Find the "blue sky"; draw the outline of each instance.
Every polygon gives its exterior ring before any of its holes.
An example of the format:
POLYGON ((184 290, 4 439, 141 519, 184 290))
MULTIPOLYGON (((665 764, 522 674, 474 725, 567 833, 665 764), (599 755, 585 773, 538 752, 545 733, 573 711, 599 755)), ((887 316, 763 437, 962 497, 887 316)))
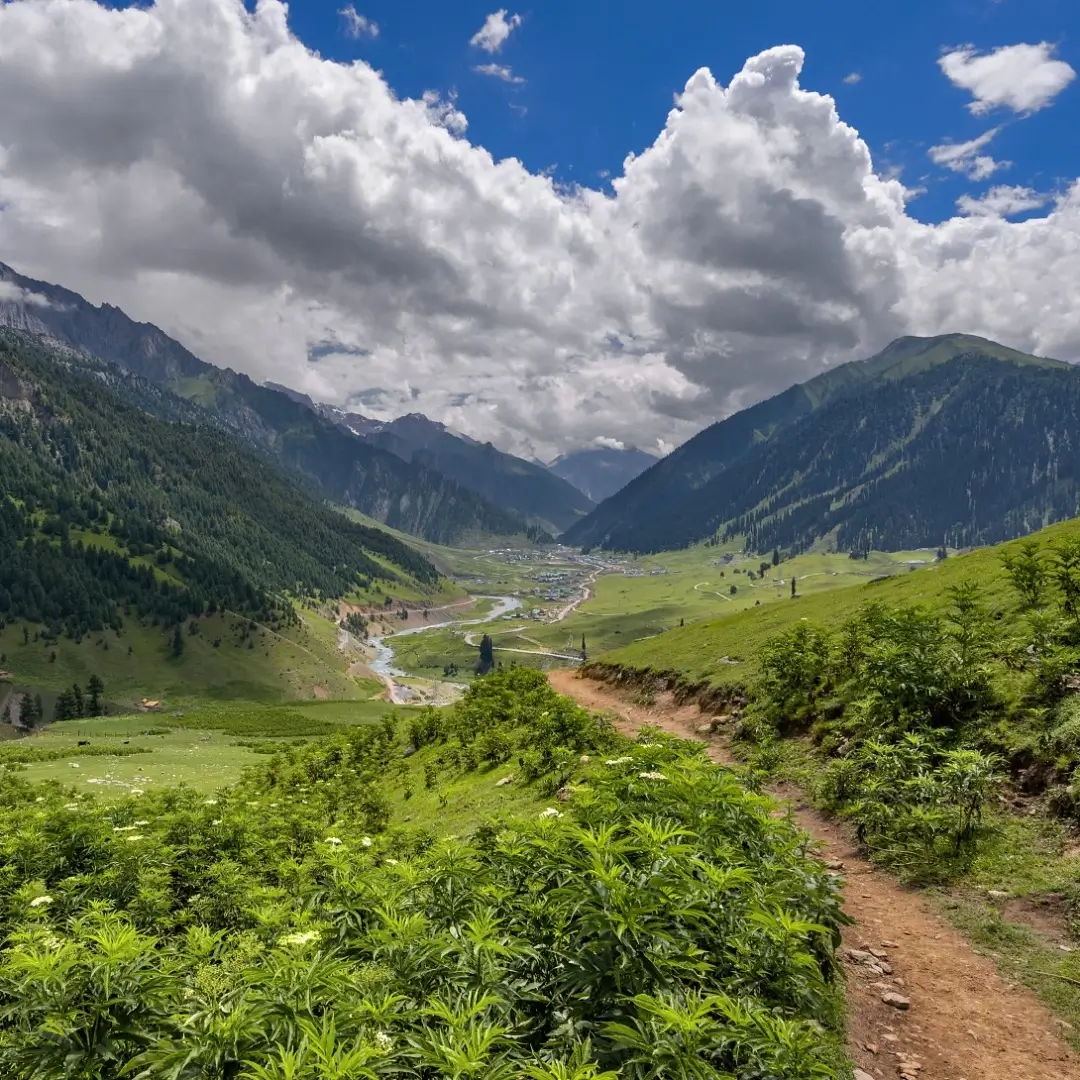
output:
POLYGON ((468 138, 499 157, 516 156, 533 172, 551 168, 560 180, 600 187, 603 172, 617 174, 628 151, 640 152, 655 139, 676 94, 698 67, 707 66, 725 86, 747 57, 776 44, 801 44, 807 54, 802 86, 835 96, 841 118, 857 128, 869 145, 879 170, 897 166, 906 185, 928 189, 910 204, 910 214, 924 221, 939 221, 955 212, 955 199, 1002 183, 1050 191, 1080 175, 1080 85, 1074 82, 1049 107, 1021 120, 1007 111, 976 117, 967 112, 968 93, 950 83, 936 63, 943 49, 971 43, 979 52, 1022 42, 1051 42, 1059 57, 1080 71, 1080 4, 1075 0, 908 0, 904 3, 870 4, 862 0, 829 0, 819 4, 782 0, 745 4, 674 0, 662 5, 633 0, 548 0, 532 7, 508 7, 523 19, 494 58, 468 43, 492 9, 491 3, 384 0, 359 0, 356 10, 379 25, 379 36, 353 39, 343 33, 342 0, 303 0, 290 6, 291 29, 310 46, 335 59, 361 58, 382 71, 398 95, 416 97, 428 89, 454 93, 469 122, 468 138), (933 165, 926 157, 930 145, 975 138, 1000 122, 1004 124, 993 145, 995 156, 1014 164, 979 183, 933 165), (526 82, 514 85, 473 72, 473 67, 494 59, 526 82), (853 71, 862 77, 855 85, 843 82, 853 71))

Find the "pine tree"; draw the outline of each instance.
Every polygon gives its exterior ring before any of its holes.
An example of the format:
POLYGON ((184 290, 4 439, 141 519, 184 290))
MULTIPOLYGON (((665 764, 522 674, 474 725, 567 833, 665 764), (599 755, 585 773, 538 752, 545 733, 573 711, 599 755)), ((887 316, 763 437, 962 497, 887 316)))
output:
POLYGON ((184 640, 180 630, 179 623, 174 628, 171 650, 173 657, 178 658, 181 656, 184 650, 184 640))
POLYGON ((88 684, 88 692, 89 696, 88 701, 87 715, 92 716, 98 716, 102 714, 102 704, 101 697, 104 691, 104 684, 97 674, 91 674, 88 684))
POLYGON ((477 673, 481 675, 485 674, 493 669, 495 665, 493 643, 491 636, 485 633, 480 644, 480 656, 477 668, 477 673))
POLYGON ((796 580, 794 576, 792 576, 791 581, 791 596, 793 599, 796 595, 796 580))
POLYGON ((72 686, 72 698, 74 706, 74 718, 81 718, 86 715, 85 708, 85 701, 82 689, 77 682, 72 686))
POLYGON ((67 721, 75 718, 76 714, 75 710, 76 706, 71 689, 65 689, 57 697, 54 707, 54 721, 59 722, 67 721))
POLYGON ((780 561, 780 554, 778 548, 774 548, 772 556, 772 564, 774 567, 779 565, 780 561))

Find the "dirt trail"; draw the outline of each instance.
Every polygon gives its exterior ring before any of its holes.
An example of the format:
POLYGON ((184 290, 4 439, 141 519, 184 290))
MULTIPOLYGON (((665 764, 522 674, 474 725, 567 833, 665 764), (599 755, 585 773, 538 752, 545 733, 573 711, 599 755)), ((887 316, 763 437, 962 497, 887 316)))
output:
MULTIPOLYGON (((976 954, 966 939, 920 893, 902 887, 892 875, 874 868, 859 852, 847 830, 809 808, 796 788, 783 788, 771 793, 790 802, 796 821, 819 843, 823 860, 840 869, 845 880, 845 908, 856 924, 845 929, 843 946, 849 1013, 848 1052, 858 1068, 873 1078, 913 1080, 1080 1080, 1080 1060, 1060 1038, 1061 1024, 1027 989, 1005 982, 991 961, 976 954), (883 993, 895 992, 910 1000, 910 1008, 903 1012, 881 1002, 883 993), (883 959, 851 959, 848 950, 867 952, 870 948, 883 959)), ((614 712, 618 726, 629 735, 646 723, 708 743, 710 756, 723 764, 731 761, 721 740, 698 734, 695 728, 710 718, 694 706, 678 706, 666 694, 650 709, 630 704, 628 696, 597 682, 579 678, 573 670, 550 671, 553 688, 589 708, 614 712)))

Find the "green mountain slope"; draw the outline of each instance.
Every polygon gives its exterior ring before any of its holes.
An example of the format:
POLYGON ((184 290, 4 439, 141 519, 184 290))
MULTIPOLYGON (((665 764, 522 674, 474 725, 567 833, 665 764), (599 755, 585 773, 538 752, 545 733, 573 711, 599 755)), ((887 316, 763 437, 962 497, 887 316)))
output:
POLYGON ((1077 506, 1078 422, 1080 418, 1080 372, 1069 365, 1027 355, 968 335, 950 335, 932 339, 902 338, 871 359, 842 366, 710 427, 630 484, 566 534, 569 543, 641 551, 673 549, 707 538, 745 536, 752 550, 803 550, 828 535, 844 550, 895 549, 941 544, 964 546, 1005 540, 1075 514, 1077 506))
POLYGON ((337 598, 375 581, 407 580, 434 590, 441 580, 431 561, 384 531, 352 522, 304 493, 271 463, 216 427, 156 418, 116 393, 111 384, 122 378, 129 392, 181 414, 191 407, 104 364, 11 331, 0 331, 0 617, 26 620, 74 636, 109 625, 118 629, 127 610, 172 624, 189 615, 228 609, 284 625, 295 621, 292 608, 281 596, 337 598))
POLYGON ((378 423, 359 416, 320 406, 322 413, 349 427, 371 444, 412 462, 432 469, 515 514, 530 524, 553 534, 561 533, 583 518, 593 507, 593 502, 572 484, 541 466, 499 450, 490 443, 480 443, 420 414, 410 414, 386 423, 378 423))
MULTIPOLYGON (((440 543, 454 543, 477 534, 514 535, 525 532, 525 522, 421 462, 408 462, 361 440, 282 391, 259 385, 244 375, 203 362, 154 325, 135 323, 119 309, 106 304, 97 308, 72 291, 24 277, 0 262, 0 278, 39 300, 0 299, 0 325, 49 337, 117 365, 125 371, 191 400, 221 425, 279 461, 316 492, 406 532, 440 543)), ((166 405, 169 416, 176 410, 174 404, 166 405)))

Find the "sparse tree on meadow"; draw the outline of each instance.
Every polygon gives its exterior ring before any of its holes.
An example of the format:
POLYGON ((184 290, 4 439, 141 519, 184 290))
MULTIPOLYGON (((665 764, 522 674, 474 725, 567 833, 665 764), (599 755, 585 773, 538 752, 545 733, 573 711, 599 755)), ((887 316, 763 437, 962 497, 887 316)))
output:
POLYGON ((92 716, 99 716, 102 712, 102 702, 101 698, 104 691, 104 684, 96 673, 91 675, 88 684, 88 690, 87 715, 92 716))

